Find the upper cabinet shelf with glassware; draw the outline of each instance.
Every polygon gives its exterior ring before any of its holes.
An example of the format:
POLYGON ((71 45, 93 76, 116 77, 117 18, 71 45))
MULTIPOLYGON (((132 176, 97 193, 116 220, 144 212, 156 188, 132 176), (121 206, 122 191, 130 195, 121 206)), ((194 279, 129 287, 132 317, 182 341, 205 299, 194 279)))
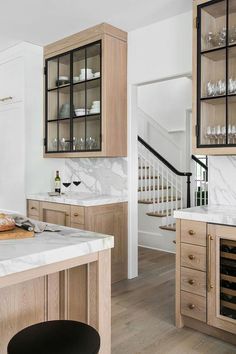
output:
POLYGON ((193 32, 194 53, 193 80, 193 120, 194 130, 193 148, 194 152, 210 155, 227 154, 236 154, 236 50, 236 0, 217 0, 207 1, 197 0, 194 4, 194 18, 196 21, 196 27, 193 32))
POLYGON ((72 157, 127 156, 126 139, 126 68, 127 36, 125 32, 108 25, 103 24, 57 42, 45 47, 45 157, 72 157))

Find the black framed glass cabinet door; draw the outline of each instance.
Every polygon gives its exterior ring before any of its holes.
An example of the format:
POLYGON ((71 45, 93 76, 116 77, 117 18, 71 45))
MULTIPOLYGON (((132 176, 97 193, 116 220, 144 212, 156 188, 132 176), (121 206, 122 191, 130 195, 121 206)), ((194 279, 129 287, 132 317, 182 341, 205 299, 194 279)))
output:
POLYGON ((45 153, 87 152, 101 151, 102 104, 101 99, 102 86, 101 41, 95 42, 48 59, 46 60, 45 75, 45 153))
POLYGON ((209 155, 210 153, 208 148, 223 148, 236 147, 236 0, 211 0, 197 5, 196 38, 196 53, 197 57, 196 64, 196 82, 193 83, 196 85, 196 101, 194 101, 196 112, 196 148, 206 148, 209 155))

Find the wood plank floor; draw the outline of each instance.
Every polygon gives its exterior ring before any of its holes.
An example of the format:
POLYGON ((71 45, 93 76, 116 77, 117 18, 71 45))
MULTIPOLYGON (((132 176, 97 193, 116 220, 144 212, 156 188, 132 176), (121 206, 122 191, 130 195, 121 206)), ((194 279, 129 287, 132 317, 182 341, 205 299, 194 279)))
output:
POLYGON ((209 336, 200 333, 188 328, 176 329, 174 325, 174 278, 175 256, 167 253, 141 248, 139 250, 139 268, 140 274, 138 278, 120 282, 114 285, 112 291, 112 354, 221 354, 231 354, 236 353, 236 347, 209 336))

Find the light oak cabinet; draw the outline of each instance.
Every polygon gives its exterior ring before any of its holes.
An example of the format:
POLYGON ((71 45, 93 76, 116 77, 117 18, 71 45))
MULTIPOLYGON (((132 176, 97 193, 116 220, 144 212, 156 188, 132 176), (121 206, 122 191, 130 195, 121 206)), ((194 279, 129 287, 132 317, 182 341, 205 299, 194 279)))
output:
POLYGON ((114 247, 111 252, 111 275, 112 283, 125 279, 127 279, 127 234, 128 230, 127 221, 127 203, 120 203, 97 206, 85 207, 48 202, 44 202, 33 200, 28 200, 28 217, 33 219, 55 224, 101 233, 114 236, 114 247))
POLYGON ((48 45, 44 48, 45 64, 45 157, 114 157, 127 156, 127 33, 107 24, 102 24, 94 27, 48 45))
POLYGON ((235 116, 236 102, 236 30, 236 4, 234 0, 197 0, 193 2, 193 78, 193 154, 218 155, 236 154, 236 120, 235 116))
POLYGON ((189 220, 177 220, 176 263, 176 327, 188 326, 218 337, 236 344, 236 235, 236 227, 224 226, 189 220))

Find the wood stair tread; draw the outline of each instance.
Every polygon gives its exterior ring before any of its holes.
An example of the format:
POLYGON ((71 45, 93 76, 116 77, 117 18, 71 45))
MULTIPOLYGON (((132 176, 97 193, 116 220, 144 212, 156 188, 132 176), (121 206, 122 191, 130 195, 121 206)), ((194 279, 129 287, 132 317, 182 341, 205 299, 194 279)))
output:
POLYGON ((144 179, 157 179, 161 177, 158 176, 141 176, 143 177, 139 176, 139 180, 144 179))
POLYGON ((151 191, 156 190, 164 190, 171 189, 171 186, 159 186, 159 189, 158 186, 154 186, 156 187, 154 189, 152 185, 150 190, 150 188, 149 187, 145 189, 145 187, 144 186, 142 190, 140 186, 138 189, 138 192, 146 191, 150 191, 151 189, 151 191))
MULTIPOLYGON (((167 212, 165 209, 162 213, 160 212, 150 212, 146 213, 147 216, 156 217, 165 217, 167 216, 167 212)), ((171 210, 170 211, 169 209, 168 216, 171 216, 171 210)))
MULTIPOLYGON (((176 198, 176 197, 173 198, 169 197, 168 200, 165 196, 164 198, 155 199, 155 203, 169 202, 174 201, 178 201, 182 199, 180 197, 176 198)), ((153 199, 150 199, 146 200, 138 200, 138 203, 141 204, 153 204, 153 199)))
POLYGON ((160 229, 164 230, 171 231, 175 232, 176 230, 176 224, 171 225, 159 226, 160 229))

